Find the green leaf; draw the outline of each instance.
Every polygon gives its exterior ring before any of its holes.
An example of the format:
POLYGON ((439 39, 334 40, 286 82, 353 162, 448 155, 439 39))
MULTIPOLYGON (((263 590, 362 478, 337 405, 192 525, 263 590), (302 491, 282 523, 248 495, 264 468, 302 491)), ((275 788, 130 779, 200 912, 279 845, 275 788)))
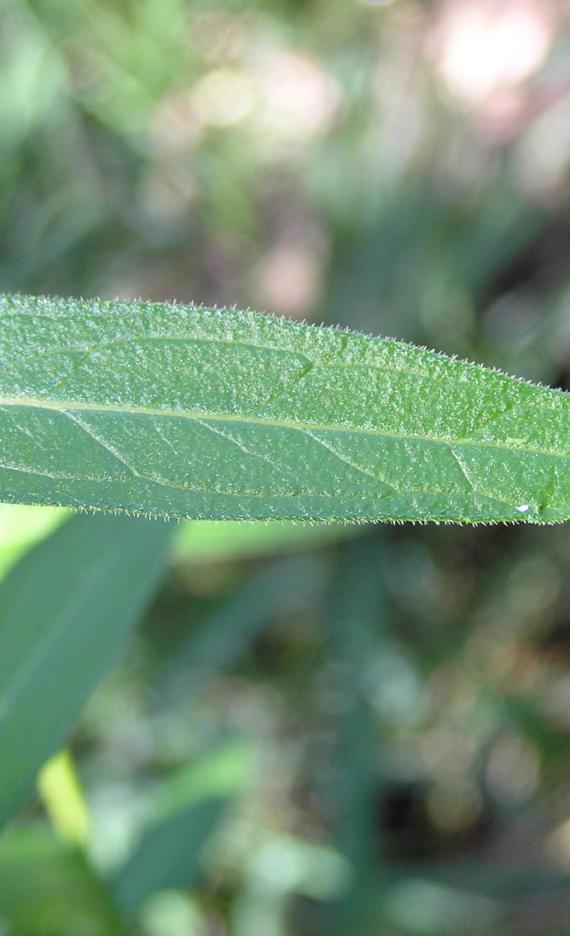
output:
POLYGON ((0 840, 0 921, 10 924, 9 929, 2 932, 32 936, 61 936, 70 932, 75 936, 126 936, 128 930, 122 920, 109 889, 96 875, 81 853, 42 829, 19 829, 0 840))
POLYGON ((122 922, 110 892, 89 866, 84 856, 44 830, 34 829, 20 829, 0 840, 0 921, 10 924, 7 932, 29 936, 60 936, 63 932, 77 936, 125 936, 127 929, 122 922))
POLYGON ((155 794, 155 815, 143 831, 130 857, 118 871, 113 882, 113 888, 118 904, 131 914, 152 894, 165 889, 196 888, 203 875, 203 851, 211 836, 215 832, 230 804, 250 780, 253 766, 253 752, 249 746, 233 739, 207 752, 168 779, 155 794))
POLYGON ((47 535, 69 515, 67 510, 60 508, 52 508, 6 504, 0 504, 0 579, 4 576, 10 567, 35 543, 47 535))
POLYGON ((0 472, 0 500, 81 506, 157 515, 217 519, 516 521, 555 522, 570 518, 570 396, 399 342, 296 324, 249 312, 224 311, 162 304, 85 301, 17 297, 0 299, 0 429, 3 441, 0 472))
POLYGON ((152 894, 160 890, 198 887, 202 872, 201 858, 204 846, 222 818, 228 801, 220 797, 209 797, 149 829, 129 863, 122 869, 115 883, 116 900, 125 911, 132 913, 152 894))
POLYGON ((39 768, 64 742, 76 718, 98 680, 119 656, 127 633, 155 588, 167 558, 172 529, 168 524, 117 517, 94 517, 76 516, 59 528, 48 538, 32 549, 8 575, 0 588, 0 824, 28 800, 39 768))

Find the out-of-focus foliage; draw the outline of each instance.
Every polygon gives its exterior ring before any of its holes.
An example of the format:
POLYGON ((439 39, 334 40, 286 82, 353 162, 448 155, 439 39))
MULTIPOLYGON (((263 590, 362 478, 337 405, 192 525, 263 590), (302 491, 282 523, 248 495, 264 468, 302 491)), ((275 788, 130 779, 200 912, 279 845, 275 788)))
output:
POLYGON ((90 694, 123 649, 125 634, 133 626, 153 591, 166 563, 171 530, 166 524, 136 523, 128 518, 76 516, 28 553, 0 586, 0 745, 3 753, 0 769, 0 825, 25 803, 41 765, 63 743, 90 694))
MULTIPOLYGON (((99 933, 136 925, 144 934, 258 936, 505 933, 565 932, 570 916, 569 678, 569 529, 377 528, 330 535, 303 529, 208 525, 179 528, 170 574, 118 669, 99 687, 70 740, 91 821, 83 856, 51 830, 46 809, 36 804, 4 834, 0 852, 0 915, 9 933, 49 934, 66 907, 69 932, 99 933), (178 840, 179 866, 166 871, 157 842, 168 823, 198 843, 190 858, 178 840), (221 803, 209 829, 191 821, 200 801, 221 803), (139 895, 126 914, 118 899, 129 869, 139 895)), ((402 337, 568 389, 570 376, 570 292, 567 261, 569 148, 568 31, 564 4, 551 0, 433 0, 202 3, 197 0, 5 0, 0 6, 0 290, 235 304, 402 337)), ((1 514, 0 558, 8 563, 59 517, 12 507, 1 514)))

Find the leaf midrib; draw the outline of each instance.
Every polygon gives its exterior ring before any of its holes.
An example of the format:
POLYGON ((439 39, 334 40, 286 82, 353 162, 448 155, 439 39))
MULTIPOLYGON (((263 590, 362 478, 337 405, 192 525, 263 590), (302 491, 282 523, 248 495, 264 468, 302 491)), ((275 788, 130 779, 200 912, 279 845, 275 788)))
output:
POLYGON ((522 453, 570 460, 570 452, 554 451, 537 447, 520 446, 497 441, 489 442, 482 440, 458 439, 422 434, 412 434, 380 429, 350 426, 343 424, 331 424, 286 420, 272 417, 254 416, 246 416, 242 414, 184 410, 140 406, 131 404, 93 403, 82 401, 61 401, 30 397, 0 397, 0 407, 43 409, 62 413, 66 411, 81 412, 109 413, 123 415, 179 418, 195 421, 203 420, 208 421, 241 423, 306 432, 335 432, 395 439, 403 441, 417 441, 445 445, 451 447, 459 446, 522 453))

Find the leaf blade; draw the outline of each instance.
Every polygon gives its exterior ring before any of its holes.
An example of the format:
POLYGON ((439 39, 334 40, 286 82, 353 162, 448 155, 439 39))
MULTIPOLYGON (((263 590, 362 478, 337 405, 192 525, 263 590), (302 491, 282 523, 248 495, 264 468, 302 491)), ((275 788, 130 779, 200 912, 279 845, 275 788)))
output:
POLYGON ((0 498, 207 519, 514 521, 557 522, 570 517, 570 396, 398 342, 283 321, 260 315, 162 304, 95 302, 18 297, 0 299, 0 431, 8 443, 0 465, 0 498))
POLYGON ((112 516, 75 516, 29 552, 7 576, 0 589, 0 823, 4 822, 27 800, 33 788, 35 775, 43 762, 59 748, 96 683, 115 660, 126 635, 153 590, 166 560, 172 529, 168 525, 112 516))

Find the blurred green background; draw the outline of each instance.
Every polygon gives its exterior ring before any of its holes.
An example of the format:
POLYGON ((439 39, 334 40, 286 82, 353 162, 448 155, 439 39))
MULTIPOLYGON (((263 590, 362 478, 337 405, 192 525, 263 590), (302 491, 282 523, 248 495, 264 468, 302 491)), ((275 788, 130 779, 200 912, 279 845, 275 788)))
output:
MULTIPOLYGON (((194 523, 179 526, 169 574, 119 667, 93 696, 72 738, 73 762, 56 765, 56 805, 45 794, 0 838, 0 933, 10 936, 77 936, 137 932, 152 936, 442 936, 570 933, 570 528, 326 527, 194 523)), ((410 340, 570 390, 570 210, 570 20, 563 0, 277 0, 263 2, 177 0, 0 0, 0 291, 171 300, 246 307, 410 340)), ((64 517, 58 510, 0 507, 1 572, 64 517)))

